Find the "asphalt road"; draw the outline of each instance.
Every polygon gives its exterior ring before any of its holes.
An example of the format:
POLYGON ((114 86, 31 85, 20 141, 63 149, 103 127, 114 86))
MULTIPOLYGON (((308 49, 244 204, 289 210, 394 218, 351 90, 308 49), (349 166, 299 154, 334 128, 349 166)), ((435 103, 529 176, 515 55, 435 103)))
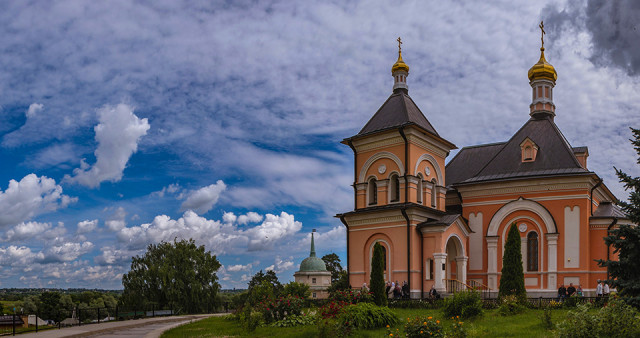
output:
POLYGON ((222 314, 216 314, 212 315, 195 315, 185 316, 163 317, 112 322, 85 325, 60 329, 55 329, 18 335, 22 338, 48 338, 71 337, 89 337, 138 338, 157 338, 165 331, 173 327, 217 315, 224 315, 222 314))

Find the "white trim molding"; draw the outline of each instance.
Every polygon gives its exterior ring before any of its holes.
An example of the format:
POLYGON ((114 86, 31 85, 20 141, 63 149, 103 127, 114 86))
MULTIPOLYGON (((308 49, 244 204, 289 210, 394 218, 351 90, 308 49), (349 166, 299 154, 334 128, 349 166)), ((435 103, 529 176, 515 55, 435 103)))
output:
POLYGON ((366 177, 366 174, 372 164, 376 161, 380 159, 386 158, 390 159, 395 162, 400 172, 400 176, 404 176, 404 170, 402 162, 395 154, 386 151, 382 151, 375 154, 369 157, 361 169, 358 180, 358 184, 364 182, 366 177))
POLYGON ((519 198, 519 199, 506 204, 497 211, 492 218, 489 225, 486 236, 498 236, 498 230, 505 218, 515 211, 524 210, 532 212, 539 216, 543 220, 547 233, 557 233, 557 228, 554 220, 548 210, 538 203, 527 199, 519 198))

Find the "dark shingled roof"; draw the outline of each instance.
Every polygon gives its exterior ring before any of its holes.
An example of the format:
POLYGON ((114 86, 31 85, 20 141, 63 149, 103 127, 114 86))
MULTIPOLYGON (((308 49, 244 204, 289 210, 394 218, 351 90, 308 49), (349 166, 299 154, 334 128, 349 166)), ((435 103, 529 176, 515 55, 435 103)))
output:
POLYGON ((401 90, 398 90, 390 96, 367 123, 357 135, 358 136, 396 127, 409 124, 414 124, 419 126, 428 132, 439 137, 437 132, 407 93, 401 90))
POLYGON ((616 205, 612 203, 607 201, 608 202, 601 202, 596 210, 594 210, 592 217, 599 218, 611 218, 615 217, 620 218, 627 218, 627 215, 616 205))
POLYGON ((478 171, 484 167, 487 163, 500 149, 506 142, 500 142, 502 143, 497 143, 473 146, 462 148, 446 166, 446 185, 448 186, 453 183, 462 182, 474 176, 478 171))
POLYGON ((461 215, 459 214, 447 214, 438 219, 431 219, 425 222, 420 223, 418 226, 419 228, 427 226, 438 226, 442 225, 444 226, 448 226, 455 222, 461 215))
POLYGON ((510 140, 505 143, 466 148, 462 150, 446 167, 447 185, 459 184, 519 177, 575 174, 588 173, 586 169, 582 168, 574 154, 574 151, 551 118, 531 118, 514 135, 510 140), (520 145, 528 136, 538 147, 536 158, 534 162, 522 162, 520 145))

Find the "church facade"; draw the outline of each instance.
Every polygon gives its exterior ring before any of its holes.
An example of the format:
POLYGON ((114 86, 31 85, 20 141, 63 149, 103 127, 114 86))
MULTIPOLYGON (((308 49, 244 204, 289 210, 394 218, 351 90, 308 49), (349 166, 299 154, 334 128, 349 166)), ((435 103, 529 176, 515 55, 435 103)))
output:
POLYGON ((555 108, 553 97, 557 74, 553 66, 546 61, 543 44, 539 61, 528 71, 532 94, 529 117, 508 141, 464 147, 446 164, 447 156, 456 146, 438 133, 408 94, 407 78, 410 67, 403 61, 401 49, 392 70, 394 82, 393 92, 357 135, 343 140, 354 152, 354 210, 337 216, 347 228, 347 264, 350 284, 355 287, 369 282, 374 243, 380 242, 385 252, 384 276, 387 281, 408 281, 412 298, 425 297, 432 286, 441 292, 472 286, 498 292, 503 250, 509 226, 515 224, 520 231, 525 285, 530 296, 554 295, 560 284, 581 284, 587 295, 594 292, 597 280, 608 278, 606 268, 599 267, 594 260, 614 257, 602 239, 613 226, 630 222, 615 204, 616 199, 597 174, 587 168, 588 147, 572 147, 554 122, 555 108))

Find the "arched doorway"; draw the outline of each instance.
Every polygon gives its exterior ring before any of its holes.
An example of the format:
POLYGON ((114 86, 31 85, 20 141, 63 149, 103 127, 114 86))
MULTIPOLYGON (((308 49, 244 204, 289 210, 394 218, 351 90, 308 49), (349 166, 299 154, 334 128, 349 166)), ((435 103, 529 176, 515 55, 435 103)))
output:
POLYGON ((467 259, 462 242, 458 236, 453 235, 448 238, 446 245, 446 255, 445 272, 444 276, 447 281, 445 284, 448 292, 452 292, 454 287, 458 291, 464 289, 464 285, 466 282, 466 265, 467 259))

